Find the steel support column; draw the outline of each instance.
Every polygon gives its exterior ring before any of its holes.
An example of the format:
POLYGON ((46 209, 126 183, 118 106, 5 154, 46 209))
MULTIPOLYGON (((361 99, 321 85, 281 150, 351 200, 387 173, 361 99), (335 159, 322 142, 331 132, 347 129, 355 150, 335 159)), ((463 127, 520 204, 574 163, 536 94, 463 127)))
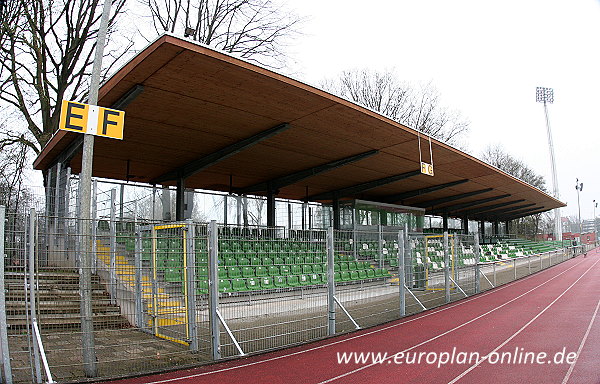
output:
POLYGON ((184 198, 185 200, 185 178, 181 177, 177 179, 176 202, 176 221, 183 221, 184 219, 185 203, 184 198))
POLYGON ((267 226, 270 227, 275 227, 276 225, 276 210, 275 191, 270 187, 269 186, 267 193, 267 226))

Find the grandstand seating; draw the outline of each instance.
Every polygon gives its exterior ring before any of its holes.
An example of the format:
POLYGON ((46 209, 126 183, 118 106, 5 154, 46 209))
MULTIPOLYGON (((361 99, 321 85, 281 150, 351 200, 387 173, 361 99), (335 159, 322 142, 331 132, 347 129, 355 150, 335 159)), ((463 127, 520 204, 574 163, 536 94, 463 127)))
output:
MULTIPOLYGON (((326 254, 324 241, 284 239, 267 240, 247 238, 219 239, 218 264, 219 292, 237 292, 302 287, 327 284, 326 254)), ((157 231, 156 248, 156 268, 166 282, 181 283, 185 282, 182 238, 157 231)), ((381 279, 392 276, 387 268, 377 268, 368 261, 356 260, 351 249, 335 252, 335 282, 349 284, 366 280, 381 279)), ((195 242, 196 263, 197 293, 204 294, 208 292, 208 255, 206 238, 197 238, 195 242)), ((147 263, 152 263, 152 241, 148 238, 142 238, 142 258, 147 263)), ((372 256, 376 253, 371 249, 368 255, 372 256)), ((349 248, 346 244, 339 248, 349 248)))
MULTIPOLYGON (((327 280, 326 253, 324 240, 259 237, 260 233, 247 234, 219 240, 218 262, 219 292, 239 292, 300 287, 325 284, 327 280)), ((335 242, 334 278, 337 283, 350 283, 390 277, 388 269, 398 269, 397 240, 385 241, 340 239, 335 242)), ((142 238, 142 261, 152 263, 152 249, 154 245, 156 267, 166 282, 182 283, 184 279, 183 241, 181 237, 167 231, 163 234, 157 230, 157 238, 154 244, 148 236, 142 238)), ((561 244, 553 242, 538 242, 519 239, 504 239, 497 242, 480 245, 480 262, 487 262, 537 254, 561 248, 561 244)), ((444 266, 443 240, 441 236, 428 236, 427 241, 411 239, 413 254, 413 266, 431 271, 442 271, 444 266)), ((198 236, 195 240, 196 279, 199 293, 207 293, 208 264, 207 237, 198 236)), ((457 241, 451 250, 453 267, 468 267, 477 263, 473 246, 457 241)), ((132 253, 135 248, 135 239, 128 233, 119 233, 116 240, 132 253)))

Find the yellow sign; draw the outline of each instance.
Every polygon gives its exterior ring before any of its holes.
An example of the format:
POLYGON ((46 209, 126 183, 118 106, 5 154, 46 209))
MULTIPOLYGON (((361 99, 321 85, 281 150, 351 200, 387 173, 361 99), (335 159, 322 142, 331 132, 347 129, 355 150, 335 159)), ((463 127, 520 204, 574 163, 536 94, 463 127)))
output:
POLYGON ((434 176, 433 166, 434 165, 423 162, 421 162, 421 173, 424 174, 431 176, 434 176))
POLYGON ((125 112, 123 111, 70 101, 63 100, 62 104, 59 128, 64 130, 118 139, 123 139, 124 119, 125 112))

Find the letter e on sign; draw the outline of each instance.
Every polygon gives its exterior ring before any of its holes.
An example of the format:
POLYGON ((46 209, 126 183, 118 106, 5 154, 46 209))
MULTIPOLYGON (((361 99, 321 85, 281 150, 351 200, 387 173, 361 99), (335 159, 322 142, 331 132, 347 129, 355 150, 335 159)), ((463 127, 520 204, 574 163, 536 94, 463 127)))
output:
POLYGON ((60 129, 82 133, 87 133, 87 122, 89 109, 89 105, 71 101, 63 100, 62 105, 59 125, 60 129))

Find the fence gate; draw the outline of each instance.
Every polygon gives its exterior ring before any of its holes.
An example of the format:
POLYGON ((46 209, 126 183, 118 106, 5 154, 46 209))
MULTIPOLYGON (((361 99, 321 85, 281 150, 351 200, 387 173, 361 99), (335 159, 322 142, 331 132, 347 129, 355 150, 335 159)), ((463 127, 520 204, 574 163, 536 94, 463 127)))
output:
POLYGON ((150 263, 150 271, 149 276, 144 276, 142 283, 142 293, 147 302, 148 310, 147 324, 155 336, 191 347, 197 344, 196 321, 196 281, 194 227, 190 224, 169 224, 167 225, 154 225, 142 232, 143 258, 150 263))

